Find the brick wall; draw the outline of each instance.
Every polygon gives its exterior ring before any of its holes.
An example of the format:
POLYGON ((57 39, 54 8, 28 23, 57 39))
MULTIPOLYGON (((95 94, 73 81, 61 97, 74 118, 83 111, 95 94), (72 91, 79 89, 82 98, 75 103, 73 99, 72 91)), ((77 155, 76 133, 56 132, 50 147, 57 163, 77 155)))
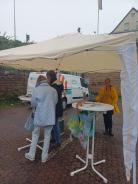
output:
POLYGON ((26 89, 28 76, 25 74, 18 72, 14 73, 4 72, 0 72, 0 99, 7 99, 16 98, 18 96, 26 93, 26 89))
MULTIPOLYGON (((0 72, 0 99, 7 99, 18 96, 24 94, 26 94, 26 90, 28 77, 28 74, 20 72, 11 73, 7 72, 0 72)), ((114 85, 115 86, 117 90, 119 95, 121 94, 120 91, 120 72, 114 72, 110 73, 100 73, 84 74, 84 77, 88 78, 90 82, 90 87, 92 83, 95 83, 97 85, 93 87, 93 91, 96 93, 98 92, 99 88, 101 88, 103 86, 105 78, 110 78, 111 80, 112 85, 114 85)))
POLYGON ((85 77, 89 79, 90 83, 90 88, 93 83, 97 86, 93 86, 94 93, 95 92, 97 93, 99 89, 100 88, 104 85, 104 81, 106 78, 110 78, 111 80, 111 84, 115 86, 117 90, 119 95, 121 94, 120 89, 120 72, 113 72, 109 73, 99 73, 85 74, 85 77))

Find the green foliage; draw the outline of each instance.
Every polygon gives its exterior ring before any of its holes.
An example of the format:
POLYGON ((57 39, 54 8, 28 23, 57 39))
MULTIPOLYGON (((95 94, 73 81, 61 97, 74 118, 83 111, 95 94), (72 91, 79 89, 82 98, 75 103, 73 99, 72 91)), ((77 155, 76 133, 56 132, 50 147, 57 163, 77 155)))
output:
POLYGON ((22 105, 22 103, 18 100, 13 101, 15 100, 0 100, 0 109, 3 109, 13 107, 17 107, 22 105))
POLYGON ((20 106, 22 104, 18 97, 17 93, 15 92, 11 92, 13 93, 9 93, 5 94, 4 98, 2 99, 0 99, 0 109, 2 109, 12 107, 20 106))
POLYGON ((2 50, 11 48, 27 45, 31 43, 28 43, 22 42, 18 40, 14 40, 4 34, 5 35, 0 36, 0 50, 2 50))
POLYGON ((14 92, 11 93, 11 92, 6 93, 4 97, 5 97, 5 100, 12 101, 18 101, 18 91, 14 92))

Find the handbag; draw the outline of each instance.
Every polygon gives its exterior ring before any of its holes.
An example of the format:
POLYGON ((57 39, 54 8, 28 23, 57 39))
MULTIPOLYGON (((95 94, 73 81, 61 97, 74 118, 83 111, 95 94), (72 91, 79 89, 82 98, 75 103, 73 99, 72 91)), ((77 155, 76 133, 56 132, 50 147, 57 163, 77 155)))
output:
POLYGON ((32 111, 27 119, 26 123, 25 123, 24 127, 27 131, 32 132, 34 129, 34 114, 32 111))

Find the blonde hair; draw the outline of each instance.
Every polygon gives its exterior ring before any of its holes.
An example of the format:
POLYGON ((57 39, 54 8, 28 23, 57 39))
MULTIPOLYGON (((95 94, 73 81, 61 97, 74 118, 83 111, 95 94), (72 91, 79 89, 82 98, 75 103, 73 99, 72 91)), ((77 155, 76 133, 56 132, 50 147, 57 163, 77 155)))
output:
POLYGON ((47 78, 45 76, 41 75, 40 75, 37 80, 37 84, 38 83, 42 81, 47 80, 47 78))

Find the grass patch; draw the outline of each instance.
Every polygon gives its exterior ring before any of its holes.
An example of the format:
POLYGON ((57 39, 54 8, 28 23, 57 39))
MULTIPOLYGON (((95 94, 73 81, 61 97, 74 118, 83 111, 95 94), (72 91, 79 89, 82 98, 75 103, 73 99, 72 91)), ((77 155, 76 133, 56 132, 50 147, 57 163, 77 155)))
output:
POLYGON ((22 105, 21 101, 17 100, 0 100, 0 109, 2 109, 14 107, 21 106, 22 105))

